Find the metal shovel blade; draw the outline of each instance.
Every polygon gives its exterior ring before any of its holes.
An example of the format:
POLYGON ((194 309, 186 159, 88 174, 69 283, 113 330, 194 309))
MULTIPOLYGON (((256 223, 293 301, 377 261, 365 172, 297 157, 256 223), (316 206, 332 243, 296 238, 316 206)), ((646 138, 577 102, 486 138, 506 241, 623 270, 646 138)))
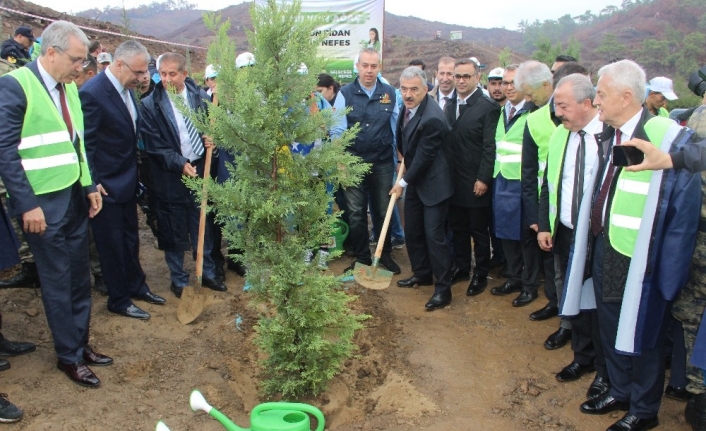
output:
POLYGON ((204 309, 207 298, 206 291, 200 286, 196 287, 186 286, 183 289, 182 294, 177 312, 177 317, 180 323, 185 325, 194 321, 201 313, 204 309))
POLYGON ((393 273, 387 270, 379 268, 377 265, 366 265, 356 262, 353 272, 354 277, 356 282, 366 288, 373 290, 382 290, 387 288, 391 284, 393 273))

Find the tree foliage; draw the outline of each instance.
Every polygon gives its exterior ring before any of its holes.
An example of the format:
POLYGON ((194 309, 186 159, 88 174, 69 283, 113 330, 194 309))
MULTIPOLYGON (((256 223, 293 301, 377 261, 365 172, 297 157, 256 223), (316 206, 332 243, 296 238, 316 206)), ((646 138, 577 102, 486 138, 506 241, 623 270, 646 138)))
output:
MULTIPOLYGON (((320 392, 354 350, 353 335, 367 316, 355 315, 348 307, 354 297, 343 292, 339 279, 305 263, 305 252, 328 242, 335 215, 326 214, 332 197, 325 184, 354 185, 368 167, 345 150, 357 133, 357 128, 346 131, 339 139, 330 140, 326 132, 335 121, 334 115, 346 115, 332 110, 309 111, 318 73, 299 74, 301 62, 311 71, 323 70, 324 61, 315 54, 323 36, 312 38, 312 33, 321 23, 318 18, 300 15, 300 0, 289 3, 269 0, 266 5, 253 5, 250 10, 254 29, 248 33, 249 45, 256 59, 254 67, 235 69, 235 45, 226 35, 230 23, 222 23, 217 15, 206 15, 206 24, 217 34, 208 51, 208 62, 218 65, 218 106, 210 110, 209 117, 195 120, 212 136, 221 149, 235 155, 235 163, 230 167, 231 179, 222 185, 210 184, 210 194, 219 219, 225 224, 224 235, 232 247, 244 250, 241 260, 247 265, 252 303, 260 313, 255 342, 264 352, 262 388, 265 394, 291 397, 320 392), (309 143, 323 140, 321 148, 304 157, 291 153, 289 147, 293 142, 309 143)), ((198 191, 198 180, 189 184, 198 191)))

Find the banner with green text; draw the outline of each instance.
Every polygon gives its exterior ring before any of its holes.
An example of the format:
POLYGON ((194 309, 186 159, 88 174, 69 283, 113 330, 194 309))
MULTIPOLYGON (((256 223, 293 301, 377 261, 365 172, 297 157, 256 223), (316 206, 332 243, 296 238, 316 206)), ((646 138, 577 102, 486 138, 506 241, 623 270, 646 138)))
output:
MULTIPOLYGON (((376 49, 382 55, 384 8, 385 4, 384 0, 302 0, 302 13, 306 15, 324 15, 328 23, 315 31, 325 33, 326 37, 319 48, 319 55, 329 60, 326 66, 326 72, 342 83, 349 82, 355 78, 354 71, 354 59, 362 48, 370 47, 376 49)), ((259 5, 267 0, 256 0, 259 5)))

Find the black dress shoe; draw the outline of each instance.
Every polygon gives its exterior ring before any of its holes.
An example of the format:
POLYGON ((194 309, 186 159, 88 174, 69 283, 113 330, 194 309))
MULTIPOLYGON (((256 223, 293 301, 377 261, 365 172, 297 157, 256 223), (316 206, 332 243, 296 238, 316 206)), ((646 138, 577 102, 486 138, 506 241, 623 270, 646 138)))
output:
POLYGON ((170 289, 174 294, 177 298, 181 298, 183 290, 183 287, 178 287, 172 282, 170 286, 170 289))
POLYGON ((245 267, 241 262, 228 258, 227 261, 227 268, 242 277, 245 277, 246 273, 246 269, 245 267))
POLYGON ((581 404, 580 408, 581 412, 588 414, 601 415, 614 411, 619 410, 627 411, 629 408, 629 403, 617 400, 610 395, 607 394, 601 397, 587 401, 581 404))
POLYGON ((26 263, 22 263, 22 267, 20 272, 14 276, 7 279, 0 280, 0 288, 7 288, 24 287, 33 288, 40 287, 40 282, 35 262, 30 262, 26 263))
POLYGON ((202 286, 204 286, 215 291, 223 292, 228 290, 224 282, 203 277, 202 280, 202 286))
POLYGON ((491 288, 491 294, 498 296, 502 296, 510 294, 516 292, 520 292, 522 289, 522 283, 520 282, 506 281, 502 286, 491 288))
POLYGON ((512 306, 517 307, 522 307, 527 305, 534 301, 539 295, 535 292, 526 292, 522 291, 519 296, 512 301, 512 306))
POLYGON ((589 387, 586 395, 588 400, 595 399, 607 395, 610 389, 610 385, 609 381, 607 377, 602 377, 597 374, 592 383, 589 387))
POLYGON ((96 375, 83 363, 65 364, 57 361, 57 368, 62 371, 74 382, 82 386, 93 388, 96 388, 100 385, 100 381, 96 375))
POLYGON ((687 391, 685 387, 667 386, 664 393, 668 397, 676 400, 683 401, 687 401, 692 395, 687 391))
POLYGON ((560 372, 555 375, 556 379, 561 382, 567 382, 574 381, 580 379, 582 375, 595 371, 593 364, 587 365, 583 365, 576 362, 572 362, 567 366, 563 368, 560 372))
POLYGON ((13 342, 6 339, 0 334, 1 339, 0 340, 0 356, 16 356, 25 354, 33 352, 36 350, 36 346, 32 343, 26 342, 13 342))
POLYGON ((571 339, 572 333, 572 329, 560 328, 556 332, 552 333, 546 340, 544 343, 544 347, 548 350, 554 350, 562 347, 566 345, 571 339))
POLYGON ((607 431, 645 431, 657 427, 659 423, 657 416, 647 419, 639 418, 627 412, 623 417, 608 428, 607 431))
POLYGON ((127 317, 139 319, 143 320, 147 320, 150 318, 150 314, 146 312, 138 307, 134 305, 130 305, 129 307, 123 310, 119 310, 108 308, 110 312, 121 315, 127 317))
POLYGON ((400 274, 401 270, 399 266, 392 258, 390 254, 385 254, 381 256, 379 262, 379 266, 380 266, 396 275, 400 274))
POLYGON ((372 266, 372 261, 368 262, 362 262, 355 260, 347 267, 343 270, 343 273, 350 271, 354 272, 355 271, 355 267, 357 263, 361 263, 363 265, 368 266, 372 266))
POLYGON ((217 265, 216 265, 214 269, 214 278, 223 282, 225 282, 226 278, 225 270, 224 270, 223 266, 217 265))
POLYGON ((466 281, 470 280, 470 273, 467 271, 462 271, 457 267, 453 267, 451 271, 451 285, 452 285, 460 281, 466 281))
POLYGON ((425 305, 425 308, 428 312, 436 309, 445 307, 445 306, 450 304, 452 297, 450 292, 446 293, 448 294, 435 293, 425 305))
POLYGON ((134 299, 142 300, 151 304, 162 305, 166 304, 166 299, 149 291, 145 293, 140 295, 135 296, 134 299))
POLYGON ((89 345, 84 347, 83 357, 84 361, 87 365, 102 366, 107 366, 113 364, 113 359, 107 356, 94 351, 89 345))
POLYGON ((8 360, 0 359, 0 371, 4 371, 8 369, 10 369, 11 366, 8 360))
POLYGON ((558 307, 548 303, 545 307, 530 314, 529 318, 533 321, 542 321, 554 317, 558 315, 558 307))
POLYGON ((417 276, 413 276, 406 279, 402 279, 397 281, 397 286, 399 287, 408 288, 416 286, 428 286, 433 285, 433 279, 425 279, 417 276))
POLYGON ((94 275, 94 290, 104 295, 108 295, 108 289, 104 279, 101 275, 94 275))
POLYGON ((487 276, 479 276, 475 273, 467 289, 466 294, 468 296, 474 296, 478 295, 483 292, 486 288, 488 283, 487 280, 487 276))

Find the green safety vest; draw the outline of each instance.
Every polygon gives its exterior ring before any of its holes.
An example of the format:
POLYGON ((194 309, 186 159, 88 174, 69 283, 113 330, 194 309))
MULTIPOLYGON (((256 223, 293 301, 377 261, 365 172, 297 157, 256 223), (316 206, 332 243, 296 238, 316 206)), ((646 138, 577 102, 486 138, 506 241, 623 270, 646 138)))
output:
MULTIPOLYGON (((622 169, 618 177, 609 212, 608 229, 610 243, 614 249, 625 256, 632 257, 636 240, 641 223, 644 209, 648 194, 652 171, 630 172, 622 169)), ((668 118, 658 117, 652 117, 644 126, 645 131, 652 145, 661 145, 665 135, 670 127, 676 124, 668 118)))
POLYGON ((496 156, 493 175, 494 179, 500 172, 506 180, 520 180, 521 176, 521 160, 523 135, 527 118, 526 112, 522 113, 520 117, 513 124, 509 131, 505 132, 505 107, 502 107, 496 130, 496 156))
POLYGON ((87 163, 83 139, 84 127, 82 110, 77 88, 74 83, 65 85, 66 100, 74 128, 79 140, 79 155, 71 140, 65 123, 48 92, 34 73, 29 68, 23 67, 7 74, 12 76, 19 82, 26 96, 27 104, 18 150, 26 176, 36 196, 64 189, 75 183, 79 178, 82 186, 90 186, 92 182, 87 163))
POLYGON ((538 147, 538 163, 539 167, 538 174, 538 197, 540 192, 546 166, 549 141, 557 126, 554 123, 551 118, 550 103, 547 103, 541 108, 528 115, 527 122, 527 126, 531 135, 538 147))
POLYGON ((555 232, 555 225, 558 212, 558 191, 562 176, 562 164, 570 131, 560 124, 551 136, 548 147, 548 153, 546 170, 547 174, 547 183, 549 194, 549 219, 551 235, 554 236, 555 232))
POLYGON ((656 116, 669 118, 669 113, 667 109, 663 107, 660 107, 656 116))

